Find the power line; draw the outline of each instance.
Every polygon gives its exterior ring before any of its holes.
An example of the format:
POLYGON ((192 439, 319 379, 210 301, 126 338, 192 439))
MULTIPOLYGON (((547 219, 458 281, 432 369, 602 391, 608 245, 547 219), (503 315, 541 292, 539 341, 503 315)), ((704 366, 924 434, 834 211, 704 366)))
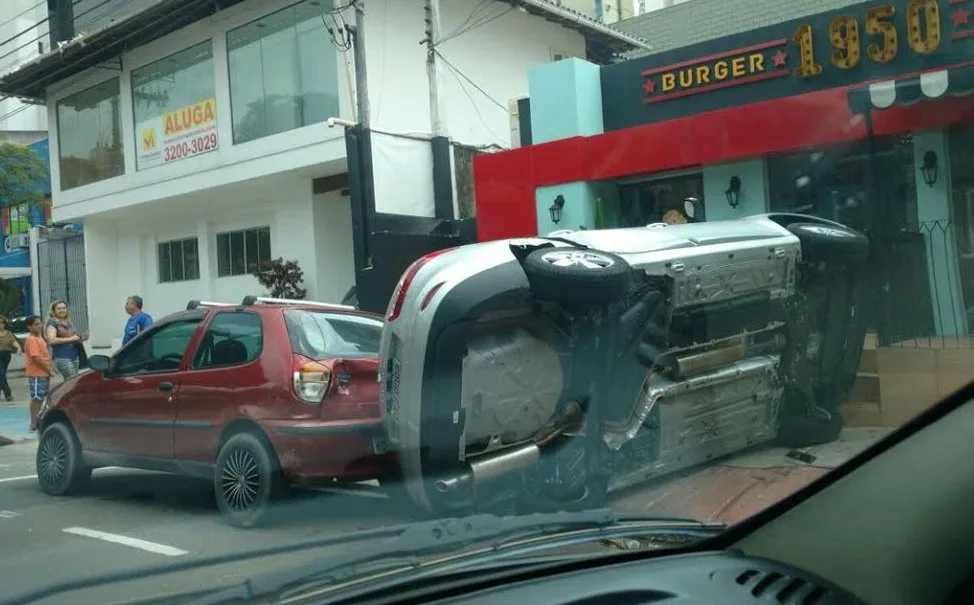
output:
POLYGON ((504 10, 500 13, 487 18, 483 18, 475 22, 463 29, 459 29, 451 34, 443 37, 437 41, 437 45, 456 38, 478 28, 486 25, 508 14, 514 10, 515 10, 513 6, 504 10))
POLYGON ((497 100, 489 93, 463 73, 463 72, 448 60, 436 49, 435 53, 450 69, 457 77, 461 78, 467 82, 477 90, 489 100, 506 112, 508 111, 507 106, 497 100))

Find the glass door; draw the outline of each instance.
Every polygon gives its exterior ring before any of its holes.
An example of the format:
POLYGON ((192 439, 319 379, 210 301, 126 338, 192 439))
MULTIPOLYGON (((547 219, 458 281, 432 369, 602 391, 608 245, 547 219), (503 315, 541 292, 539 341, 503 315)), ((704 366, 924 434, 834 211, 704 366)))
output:
POLYGON ((671 223, 696 222, 705 220, 705 206, 703 196, 703 178, 701 172, 683 175, 659 178, 620 185, 620 202, 619 213, 620 227, 637 227, 655 223, 667 222, 671 223), (700 201, 697 205, 698 216, 691 218, 684 213, 684 201, 688 198, 695 198, 700 201))

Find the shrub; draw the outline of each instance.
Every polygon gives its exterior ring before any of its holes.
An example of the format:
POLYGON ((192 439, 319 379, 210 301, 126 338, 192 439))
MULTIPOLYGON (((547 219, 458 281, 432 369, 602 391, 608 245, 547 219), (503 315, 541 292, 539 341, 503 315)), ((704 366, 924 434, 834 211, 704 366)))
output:
POLYGON ((260 284, 265 288, 269 290, 268 295, 274 298, 301 300, 307 295, 307 290, 303 287, 303 271, 296 261, 286 261, 282 258, 277 258, 260 264, 253 273, 260 284))

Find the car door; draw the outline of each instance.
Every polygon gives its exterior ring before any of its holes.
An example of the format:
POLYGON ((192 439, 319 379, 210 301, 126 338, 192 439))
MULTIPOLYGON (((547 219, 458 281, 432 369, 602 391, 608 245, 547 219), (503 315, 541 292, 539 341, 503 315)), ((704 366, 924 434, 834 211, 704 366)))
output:
POLYGON ((202 332, 181 382, 174 426, 174 455, 177 460, 210 464, 215 462, 220 435, 230 420, 245 415, 258 419, 264 410, 273 410, 274 397, 282 397, 287 394, 268 392, 268 378, 259 361, 264 344, 263 323, 259 313, 240 309, 214 312, 202 332))
POLYGON ((125 346, 113 357, 109 371, 102 376, 102 383, 97 386, 97 402, 79 408, 79 414, 88 418, 82 418, 81 436, 86 448, 93 451, 140 458, 170 460, 173 455, 173 425, 175 417, 175 400, 178 395, 184 357, 206 313, 194 313, 177 316, 156 324, 125 346))

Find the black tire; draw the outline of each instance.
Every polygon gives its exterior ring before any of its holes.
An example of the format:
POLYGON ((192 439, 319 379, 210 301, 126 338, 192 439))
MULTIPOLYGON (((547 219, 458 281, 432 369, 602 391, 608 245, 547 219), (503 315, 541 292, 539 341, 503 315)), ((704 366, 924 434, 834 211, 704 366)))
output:
POLYGON ((42 491, 53 496, 66 496, 79 493, 87 487, 91 476, 92 469, 84 464, 79 440, 71 427, 64 422, 56 421, 51 424, 43 431, 38 445, 35 464, 39 483, 42 491))
POLYGON ((852 229, 843 226, 819 223, 802 222, 788 225, 787 229, 799 238, 801 244, 802 260, 809 263, 837 263, 851 265, 864 265, 869 255, 869 241, 866 236, 852 229))
POLYGON ((563 247, 548 247, 533 251, 525 258, 522 266, 534 295, 539 299, 573 307, 590 307, 606 305, 624 298, 629 290, 632 277, 632 269, 626 261, 617 255, 601 251, 563 247))
POLYGON ((593 477, 588 479, 584 487, 584 492, 577 499, 570 501, 560 501, 549 499, 534 493, 529 489, 522 489, 517 502, 517 513, 522 514, 581 511, 602 508, 608 504, 608 480, 603 477, 593 477))
POLYGON ((280 470, 275 456, 260 438, 250 433, 238 433, 227 440, 219 452, 214 477, 214 485, 218 507, 230 525, 243 528, 253 527, 260 521, 269 508, 273 496, 279 492, 282 480, 280 470))
POLYGON ((800 448, 821 445, 835 441, 839 438, 843 425, 842 417, 838 411, 830 412, 820 408, 815 408, 812 415, 784 413, 780 420, 776 441, 778 445, 790 448, 800 448))

